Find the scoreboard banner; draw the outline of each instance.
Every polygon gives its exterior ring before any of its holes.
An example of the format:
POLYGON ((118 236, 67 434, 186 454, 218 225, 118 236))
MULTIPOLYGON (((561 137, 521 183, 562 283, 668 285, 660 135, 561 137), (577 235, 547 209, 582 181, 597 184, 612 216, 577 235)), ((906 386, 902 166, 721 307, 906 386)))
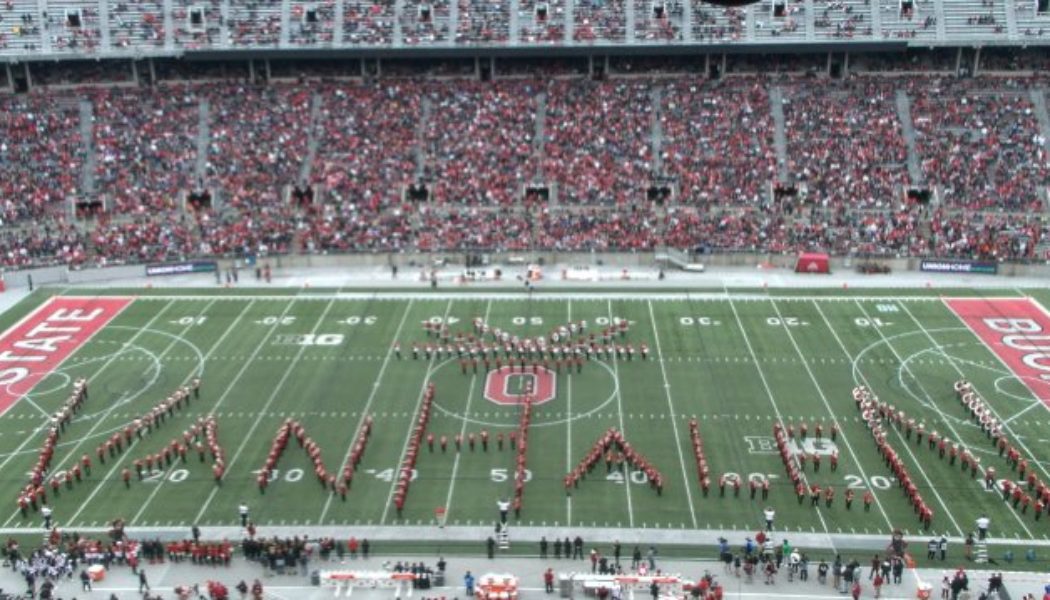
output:
POLYGON ((997 263, 986 261, 923 259, 920 264, 920 270, 924 272, 945 273, 958 273, 989 274, 993 275, 997 273, 997 263))
POLYGON ((145 266, 145 274, 148 276, 159 276, 174 275, 194 273, 207 273, 217 271, 218 267, 216 261, 182 261, 184 262, 160 263, 150 264, 145 266))

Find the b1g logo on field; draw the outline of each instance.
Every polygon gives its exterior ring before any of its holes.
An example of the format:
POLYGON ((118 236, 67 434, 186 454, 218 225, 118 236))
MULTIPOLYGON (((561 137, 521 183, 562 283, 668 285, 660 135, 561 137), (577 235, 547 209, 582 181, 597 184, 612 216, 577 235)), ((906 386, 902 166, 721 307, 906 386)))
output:
POLYGON ((532 404, 541 404, 552 400, 555 396, 556 387, 555 374, 546 368, 540 367, 534 369, 530 367, 523 371, 517 368, 503 367, 487 374, 484 394, 486 399, 497 404, 506 405, 516 405, 522 403, 527 396, 532 398, 532 404))

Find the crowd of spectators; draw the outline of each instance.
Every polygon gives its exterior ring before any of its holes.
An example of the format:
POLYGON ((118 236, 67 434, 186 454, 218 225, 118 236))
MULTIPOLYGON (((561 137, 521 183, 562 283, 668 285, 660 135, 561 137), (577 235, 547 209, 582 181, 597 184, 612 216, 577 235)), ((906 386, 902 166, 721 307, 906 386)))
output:
POLYGON ((138 0, 130 2, 119 2, 110 7, 109 15, 111 42, 113 47, 125 49, 138 48, 162 48, 165 42, 164 21, 164 9, 162 0, 138 0))
POLYGON ((942 187, 944 202, 950 206, 972 210, 1001 209, 1012 211, 1042 211, 1045 190, 1050 178, 1046 141, 1041 133, 1027 89, 993 91, 983 87, 988 81, 968 81, 961 84, 947 79, 912 87, 912 115, 916 133, 918 150, 925 179, 942 187))
POLYGON ((1046 152, 1027 79, 856 78, 829 82, 798 75, 748 75, 709 80, 684 73, 652 77, 643 73, 595 81, 569 69, 556 79, 523 76, 486 83, 456 76, 261 85, 234 82, 75 90, 0 98, 0 220, 0 264, 9 267, 160 261, 203 255, 487 249, 516 251, 529 249, 645 251, 665 245, 723 251, 789 252, 817 249, 837 253, 1039 259, 1048 172, 1046 152), (909 148, 895 103, 902 90, 912 102, 918 182, 909 173, 909 148), (94 193, 81 189, 85 177, 80 102, 90 102, 94 193), (79 223, 72 220, 72 202, 95 199, 105 200, 106 212, 79 223), (785 155, 779 160, 772 98, 783 98, 785 155), (181 198, 206 188, 208 201, 184 208, 181 198), (310 184, 314 194, 290 202, 290 188, 310 184), (904 193, 912 188, 929 190, 929 195, 904 193), (662 185, 673 192, 653 196, 662 185))
POLYGON ((626 19, 625 0, 582 0, 574 4, 574 22, 573 39, 578 42, 607 42, 624 41, 626 37, 626 19))
POLYGON ((394 28, 396 16, 394 0, 347 0, 344 5, 343 38, 346 43, 365 45, 389 45, 393 40, 394 28))
POLYGON ((566 13, 563 0, 520 0, 519 7, 519 37, 522 42, 535 43, 559 43, 564 42, 566 13))
POLYGON ((144 94, 134 89, 116 88, 95 94, 93 98, 94 125, 93 130, 97 189, 112 201, 109 209, 118 213, 136 214, 176 209, 178 192, 196 187, 195 177, 200 101, 194 88, 184 86, 168 87, 166 95, 144 94))
POLYGON ((669 81, 664 91, 660 115, 664 140, 661 149, 664 171, 677 179, 681 199, 691 204, 718 205, 757 205, 768 195, 769 182, 776 176, 776 158, 773 142, 774 125, 770 110, 770 102, 765 82, 756 78, 736 77, 715 81, 707 81, 691 78, 669 81))
POLYGON ((272 205, 280 201, 280 188, 298 180, 301 166, 306 158, 311 116, 312 90, 298 86, 253 86, 245 84, 208 87, 210 98, 210 141, 206 171, 207 185, 223 190, 228 195, 224 200, 234 207, 272 205))
POLYGON ((709 42, 761 41, 788 36, 796 39, 941 40, 936 36, 1005 38, 1009 33, 1029 38, 1045 38, 1050 32, 1035 0, 1019 0, 1008 10, 1000 0, 957 2, 935 10, 933 0, 916 0, 906 3, 895 0, 787 0, 759 3, 747 8, 726 8, 692 0, 582 0, 569 4, 562 0, 520 0, 513 20, 509 0, 410 0, 399 4, 393 0, 358 0, 284 3, 259 0, 171 0, 110 1, 100 5, 97 0, 64 0, 56 5, 27 0, 6 0, 0 7, 0 51, 31 52, 45 46, 78 58, 97 51, 154 52, 163 49, 189 50, 280 46, 323 49, 339 46, 460 45, 503 43, 511 40, 511 20, 517 23, 515 42, 528 44, 603 43, 684 41, 709 42), (628 13, 633 13, 633 31, 627 31, 628 13), (938 32, 938 13, 946 20, 938 32))
POLYGON ((220 24, 223 20, 220 1, 215 0, 204 3, 199 3, 194 0, 176 0, 172 9, 173 35, 175 43, 181 47, 191 50, 206 48, 219 43, 221 36, 220 24), (191 19, 190 13, 192 9, 197 14, 198 19, 191 19))
POLYGON ((409 0, 402 11, 400 17, 403 43, 410 45, 445 43, 449 42, 449 34, 450 0, 409 0))
POLYGON ((431 90, 428 96, 431 107, 430 119, 424 126, 425 162, 424 179, 434 182, 432 196, 436 201, 483 205, 511 205, 520 199, 523 188, 536 173, 532 158, 536 124, 536 97, 543 87, 538 81, 509 80, 488 84, 465 81, 431 90))
POLYGON ((635 31, 636 39, 647 41, 680 41, 683 37, 683 29, 682 22, 684 15, 683 1, 671 0, 653 2, 646 0, 633 0, 635 4, 635 31))
POLYGON ((907 150, 895 104, 896 92, 894 84, 873 78, 852 79, 843 85, 812 86, 811 82, 799 81, 783 88, 783 107, 786 131, 792 132, 788 145, 788 171, 793 183, 805 184, 810 191, 810 201, 822 207, 852 206, 858 208, 885 208, 895 203, 908 181, 907 168, 907 150))
POLYGON ((0 96, 0 203, 0 221, 7 226, 38 220, 48 214, 63 209, 67 198, 78 196, 83 159, 79 107, 75 99, 42 95, 0 96))
MULTIPOLYGON (((410 79, 370 83, 327 86, 320 91, 322 102, 317 133, 318 151, 313 167, 313 184, 325 186, 333 201, 373 211, 379 207, 392 205, 400 201, 402 188, 415 178, 417 168, 418 140, 417 129, 423 109, 424 84, 410 79)), ((460 128, 466 124, 460 122, 455 125, 460 128)))
POLYGON ((642 200, 652 172, 652 99, 653 81, 645 79, 617 79, 599 82, 580 80, 560 80, 550 82, 547 87, 545 130, 545 148, 542 170, 543 176, 558 186, 559 200, 568 203, 622 205, 642 200))
POLYGON ((52 49, 60 51, 64 50, 79 53, 96 51, 99 47, 102 35, 100 23, 98 3, 81 0, 68 0, 66 11, 59 10, 43 12, 42 16, 45 23, 44 34, 49 37, 52 49))
POLYGON ((333 2, 325 2, 314 5, 305 5, 294 2, 290 8, 289 33, 289 42, 294 45, 306 46, 325 45, 330 44, 334 39, 335 15, 336 8, 333 2))
POLYGON ((230 43, 235 46, 246 47, 269 47, 276 46, 280 39, 281 31, 281 4, 253 0, 245 3, 231 3, 229 7, 230 12, 227 21, 230 43))
POLYGON ((455 39, 457 44, 488 44, 498 42, 506 42, 509 38, 510 7, 509 0, 452 0, 458 2, 458 26, 455 39))
POLYGON ((819 35, 837 38, 851 38, 861 36, 871 36, 873 31, 871 24, 871 15, 868 2, 861 2, 857 0, 820 0, 815 7, 817 12, 814 23, 819 35))
POLYGON ((694 39, 699 42, 724 42, 739 41, 745 37, 746 27, 746 12, 744 8, 721 7, 701 4, 693 6, 693 21, 694 39))

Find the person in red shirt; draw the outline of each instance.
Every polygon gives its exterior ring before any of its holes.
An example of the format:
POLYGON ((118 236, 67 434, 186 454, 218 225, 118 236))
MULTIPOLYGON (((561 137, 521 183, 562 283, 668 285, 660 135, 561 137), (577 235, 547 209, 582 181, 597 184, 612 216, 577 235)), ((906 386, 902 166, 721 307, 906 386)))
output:
POLYGON ((549 594, 553 593, 554 589, 554 574, 552 569, 548 568, 543 574, 545 589, 545 593, 549 594))
POLYGON ((356 537, 351 537, 348 542, 347 547, 348 550, 352 559, 356 559, 359 545, 359 543, 356 537))

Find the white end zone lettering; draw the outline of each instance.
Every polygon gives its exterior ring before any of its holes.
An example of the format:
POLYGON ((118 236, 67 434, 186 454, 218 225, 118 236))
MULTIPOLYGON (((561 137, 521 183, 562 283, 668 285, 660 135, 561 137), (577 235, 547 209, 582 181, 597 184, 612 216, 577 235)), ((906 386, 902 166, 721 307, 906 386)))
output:
POLYGON ((107 324, 132 302, 132 298, 122 297, 87 298, 83 297, 53 297, 0 336, 0 415, 4 412, 43 378, 55 369, 69 356, 76 351, 93 335, 107 324))
POLYGON ((1029 298, 954 298, 943 300, 946 304, 1005 366, 1031 391, 1033 396, 1050 408, 1050 334, 1050 316, 1029 298))

